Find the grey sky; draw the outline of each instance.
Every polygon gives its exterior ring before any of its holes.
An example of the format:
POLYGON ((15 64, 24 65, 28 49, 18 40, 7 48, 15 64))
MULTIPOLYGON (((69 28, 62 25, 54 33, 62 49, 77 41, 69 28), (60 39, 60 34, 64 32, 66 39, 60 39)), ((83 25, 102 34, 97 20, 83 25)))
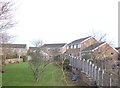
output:
POLYGON ((68 43, 76 39, 77 39, 91 35, 93 29, 96 33, 100 32, 108 34, 107 35, 107 40, 112 42, 115 45, 113 46, 117 46, 118 36, 118 1, 120 0, 21 0, 18 2, 20 6, 18 10, 17 11, 16 19, 19 23, 16 27, 9 31, 10 34, 14 34, 17 36, 16 39, 15 43, 26 43, 31 46, 30 41, 32 41, 34 39, 39 39, 43 40, 43 43, 68 43))

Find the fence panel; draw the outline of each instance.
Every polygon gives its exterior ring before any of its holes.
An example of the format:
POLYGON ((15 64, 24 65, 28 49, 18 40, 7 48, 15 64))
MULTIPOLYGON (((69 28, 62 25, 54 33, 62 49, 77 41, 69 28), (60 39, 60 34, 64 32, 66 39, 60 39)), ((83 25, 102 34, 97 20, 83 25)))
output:
POLYGON ((102 69, 98 67, 93 64, 92 63, 91 61, 79 58, 69 56, 68 59, 69 57, 70 63, 73 67, 77 68, 83 72, 87 74, 86 75, 90 77, 95 81, 97 82, 97 85, 102 86, 118 86, 119 85, 119 81, 118 76, 114 74, 110 75, 111 74, 103 71, 105 70, 102 70, 102 69))

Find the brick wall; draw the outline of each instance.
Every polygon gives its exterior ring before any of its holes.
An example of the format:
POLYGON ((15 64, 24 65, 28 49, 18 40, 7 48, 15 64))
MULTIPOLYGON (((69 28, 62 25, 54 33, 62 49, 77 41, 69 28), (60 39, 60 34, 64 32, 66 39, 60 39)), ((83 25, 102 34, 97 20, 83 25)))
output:
POLYGON ((81 44, 81 50, 82 50, 88 47, 93 44, 98 43, 98 41, 94 38, 93 37, 91 38, 86 40, 82 43, 81 44))
POLYGON ((114 64, 117 64, 116 61, 118 57, 118 55, 117 51, 113 49, 110 45, 106 44, 103 45, 97 49, 93 52, 93 56, 95 56, 95 59, 100 60, 104 60, 104 64, 106 65, 107 69, 112 68, 110 67, 114 64))

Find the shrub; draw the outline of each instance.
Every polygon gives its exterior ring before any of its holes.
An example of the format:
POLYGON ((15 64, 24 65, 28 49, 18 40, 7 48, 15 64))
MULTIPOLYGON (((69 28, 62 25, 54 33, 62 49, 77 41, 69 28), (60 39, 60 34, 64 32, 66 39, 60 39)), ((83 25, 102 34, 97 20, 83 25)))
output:
POLYGON ((26 62, 28 58, 26 55, 22 55, 24 56, 20 56, 23 58, 23 62, 26 62))
POLYGON ((63 70, 66 70, 69 65, 69 61, 70 63, 69 59, 65 59, 63 63, 63 70))

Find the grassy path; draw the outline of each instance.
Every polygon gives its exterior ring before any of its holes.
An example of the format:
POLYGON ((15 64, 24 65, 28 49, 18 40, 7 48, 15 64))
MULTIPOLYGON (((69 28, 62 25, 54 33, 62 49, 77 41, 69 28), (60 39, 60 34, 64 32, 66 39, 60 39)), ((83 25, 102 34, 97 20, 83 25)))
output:
POLYGON ((48 65, 45 69, 40 75, 39 82, 35 83, 34 84, 34 80, 33 77, 32 72, 29 67, 29 65, 26 61, 25 63, 13 64, 9 64, 3 67, 5 71, 5 73, 3 73, 3 86, 66 86, 66 82, 65 84, 64 80, 62 80, 62 73, 61 69, 56 66, 52 63, 48 65))

